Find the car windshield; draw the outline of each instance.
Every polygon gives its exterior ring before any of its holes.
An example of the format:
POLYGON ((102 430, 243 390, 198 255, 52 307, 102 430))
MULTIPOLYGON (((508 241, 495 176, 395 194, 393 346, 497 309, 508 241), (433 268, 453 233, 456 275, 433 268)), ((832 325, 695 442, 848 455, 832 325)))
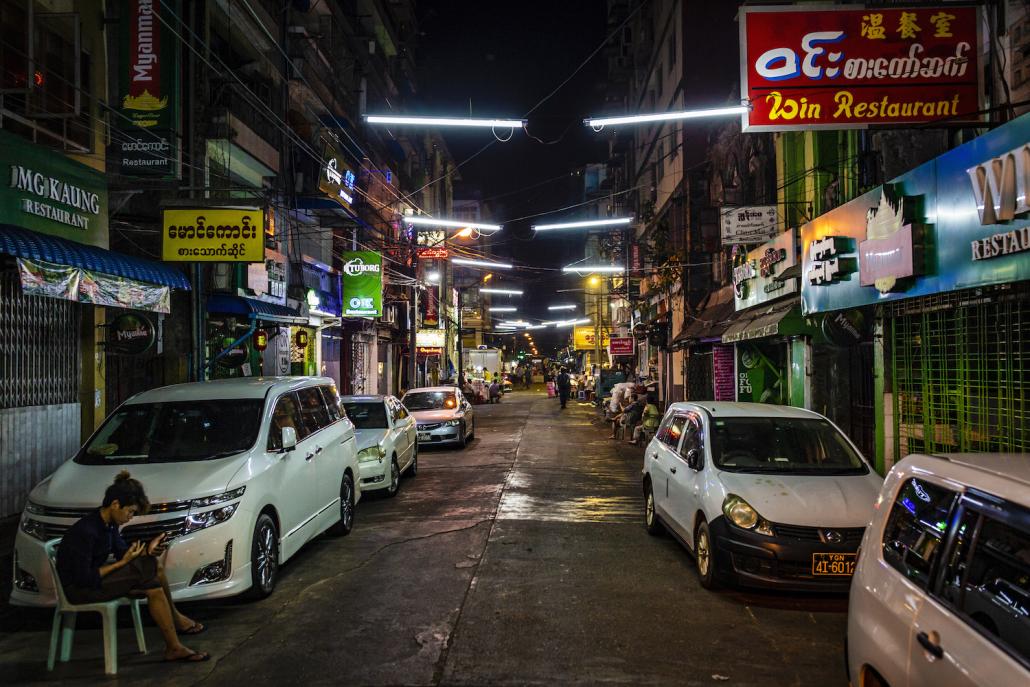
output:
POLYGON ((89 465, 176 462, 208 460, 227 456, 247 450, 255 444, 262 421, 263 399, 214 399, 169 403, 131 404, 122 406, 107 421, 75 458, 76 462, 89 465))
POLYGON ((403 397, 402 402, 410 411, 435 410, 455 409, 457 404, 454 392, 440 391, 434 392, 410 392, 403 397))
POLYGON ((864 474, 868 472, 867 466, 841 433, 828 422, 822 419, 739 417, 714 419, 711 440, 714 462, 720 470, 753 473, 826 474, 864 474))
POLYGON ((344 402, 344 406, 347 416, 353 423, 356 429, 375 429, 388 428, 386 410, 383 402, 344 402))

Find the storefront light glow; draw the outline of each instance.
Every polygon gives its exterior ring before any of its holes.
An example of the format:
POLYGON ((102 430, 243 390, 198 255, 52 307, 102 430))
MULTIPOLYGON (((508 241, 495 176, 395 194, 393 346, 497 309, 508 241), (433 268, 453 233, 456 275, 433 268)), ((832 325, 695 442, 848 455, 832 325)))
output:
POLYGON ((624 124, 631 124, 704 118, 738 116, 749 111, 749 105, 740 105, 727 107, 660 113, 655 113, 602 118, 589 118, 584 120, 585 124, 597 130, 605 126, 612 126, 624 124))
POLYGON ((471 118, 436 117, 420 116, 366 115, 365 119, 368 124, 402 125, 427 126, 467 127, 509 129, 523 128, 525 120, 517 119, 471 118))
POLYGON ((426 275, 427 280, 431 283, 439 283, 441 278, 440 272, 436 271, 428 272, 426 275))
POLYGON ((630 217, 626 218, 618 218, 598 220, 590 220, 561 223, 533 225, 534 231, 541 231, 571 229, 627 225, 632 222, 633 218, 630 217))
POLYGON ((502 269, 512 269, 514 265, 506 263, 499 263, 487 261, 459 258, 452 258, 451 262, 456 265, 502 269))
POLYGON ((404 218, 404 222, 411 225, 444 228, 466 229, 464 228, 475 229, 483 233, 494 233, 502 229, 501 225, 478 223, 472 223, 460 220, 444 219, 439 219, 421 216, 410 216, 404 218))

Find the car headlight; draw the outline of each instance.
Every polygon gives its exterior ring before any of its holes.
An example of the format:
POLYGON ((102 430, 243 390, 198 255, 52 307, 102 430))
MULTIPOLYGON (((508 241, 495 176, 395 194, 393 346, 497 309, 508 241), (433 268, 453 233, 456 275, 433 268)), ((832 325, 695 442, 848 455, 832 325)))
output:
POLYGON ((364 463, 376 461, 382 461, 385 453, 380 446, 372 446, 358 452, 357 458, 359 462, 364 463))
POLYGON ((239 506, 239 502, 235 502, 212 510, 192 514, 187 517, 184 528, 184 534, 207 528, 227 521, 235 512, 239 506))
POLYGON ((460 419, 452 419, 454 420, 449 420, 445 422, 446 427, 447 426, 458 426, 462 423, 460 419))
POLYGON ((20 527, 23 532, 32 537, 44 542, 48 541, 45 523, 28 517, 22 519, 20 527))
POLYGON ((723 513, 731 523, 740 528, 753 531, 768 536, 773 536, 774 532, 770 523, 760 516, 756 510, 742 498, 730 493, 725 499, 722 506, 723 513))
POLYGON ((25 507, 25 511, 29 513, 38 514, 43 514, 45 510, 43 506, 37 504, 30 500, 28 500, 25 507))
POLYGON ((239 498, 244 494, 246 487, 242 486, 236 489, 212 496, 191 500, 191 508, 201 508, 218 504, 233 500, 239 498))

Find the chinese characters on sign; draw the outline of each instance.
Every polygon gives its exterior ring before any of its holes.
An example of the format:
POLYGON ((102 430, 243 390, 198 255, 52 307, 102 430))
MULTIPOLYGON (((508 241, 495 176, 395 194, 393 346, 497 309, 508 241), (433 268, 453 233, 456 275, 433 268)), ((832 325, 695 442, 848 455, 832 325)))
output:
POLYGON ((899 124, 940 120, 975 121, 980 108, 977 7, 959 6, 895 9, 880 7, 873 9, 830 7, 799 8, 781 6, 741 8, 742 98, 752 106, 744 116, 744 130, 780 131, 813 128, 863 127, 873 124, 899 124))

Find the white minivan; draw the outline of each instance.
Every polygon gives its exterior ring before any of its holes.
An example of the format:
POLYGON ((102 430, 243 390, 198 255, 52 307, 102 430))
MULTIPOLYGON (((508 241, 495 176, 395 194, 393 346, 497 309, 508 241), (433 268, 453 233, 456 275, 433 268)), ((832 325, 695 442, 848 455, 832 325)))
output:
POLYGON ((850 595, 846 650, 850 682, 857 687, 1005 687, 1030 684, 1030 454, 986 454, 909 455, 890 470, 864 537, 850 595))
POLYGON ((152 505, 148 513, 134 518, 121 532, 127 541, 148 540, 164 531, 170 544, 164 566, 175 600, 225 597, 249 590, 257 598, 273 592, 279 567, 307 542, 328 529, 342 535, 350 533, 360 492, 353 426, 341 410, 333 379, 318 377, 285 377, 277 378, 244 378, 174 385, 139 393, 115 410, 77 453, 31 491, 15 540, 12 604, 50 606, 56 601, 43 543, 61 536, 73 523, 100 505, 105 489, 123 469, 142 482, 152 505))

